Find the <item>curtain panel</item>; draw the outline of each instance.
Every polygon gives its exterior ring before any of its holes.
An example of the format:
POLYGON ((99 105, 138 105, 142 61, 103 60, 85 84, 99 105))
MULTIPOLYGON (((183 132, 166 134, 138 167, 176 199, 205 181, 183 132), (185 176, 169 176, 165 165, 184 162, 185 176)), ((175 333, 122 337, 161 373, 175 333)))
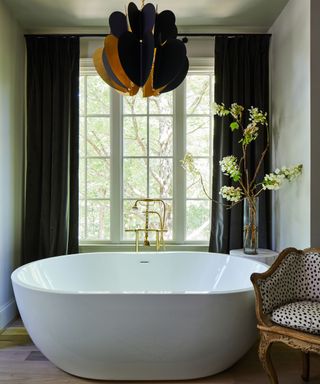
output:
POLYGON ((43 258, 70 253, 78 252, 78 173, 79 131, 79 37, 26 36, 27 52, 27 126, 26 157, 27 161, 26 176, 25 211, 24 232, 23 263, 43 258))
MULTIPOLYGON (((269 113, 269 35, 241 35, 239 36, 216 36, 215 41, 215 102, 229 106, 233 103, 242 104, 246 109, 254 106, 269 113)), ((228 253, 230 249, 236 249, 243 247, 243 208, 241 203, 231 209, 226 209, 223 205, 212 202, 212 218, 209 251, 214 252, 228 253)), ((240 132, 231 132, 229 125, 231 121, 229 116, 223 118, 215 116, 214 125, 213 162, 213 178, 212 195, 213 199, 222 203, 229 203, 219 195, 220 188, 224 185, 231 185, 230 178, 222 174, 220 170, 219 161, 225 156, 233 154, 239 158, 241 157, 240 132)), ((271 242, 271 229, 270 196, 267 191, 259 196, 259 248, 270 248, 271 242)), ((266 130, 261 129, 257 140, 250 144, 248 159, 249 174, 252 175, 267 141, 266 130)), ((266 156, 259 173, 257 180, 261 180, 264 174, 270 171, 270 157, 266 156)), ((248 120, 243 122, 247 124, 248 120)))

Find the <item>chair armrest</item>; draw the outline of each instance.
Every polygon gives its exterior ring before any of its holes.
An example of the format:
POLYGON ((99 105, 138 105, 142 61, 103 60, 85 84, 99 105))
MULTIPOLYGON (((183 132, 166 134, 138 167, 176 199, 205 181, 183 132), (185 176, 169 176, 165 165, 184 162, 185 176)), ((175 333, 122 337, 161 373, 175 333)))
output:
POLYGON ((256 298, 256 313, 259 324, 269 325, 268 316, 274 309, 289 302, 294 301, 295 297, 294 281, 290 272, 293 264, 296 263, 296 260, 301 260, 303 255, 303 251, 298 250, 295 248, 287 248, 281 252, 276 260, 266 272, 262 273, 255 273, 250 276, 254 287, 256 298))

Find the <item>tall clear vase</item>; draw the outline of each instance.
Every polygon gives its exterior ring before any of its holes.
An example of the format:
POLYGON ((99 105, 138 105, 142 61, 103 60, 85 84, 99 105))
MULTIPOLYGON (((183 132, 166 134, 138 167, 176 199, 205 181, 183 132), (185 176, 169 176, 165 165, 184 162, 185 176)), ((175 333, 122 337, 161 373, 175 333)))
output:
POLYGON ((244 253, 251 255, 257 254, 258 248, 258 229, 259 207, 259 197, 251 197, 244 199, 244 211, 243 216, 244 220, 243 235, 243 245, 244 253))

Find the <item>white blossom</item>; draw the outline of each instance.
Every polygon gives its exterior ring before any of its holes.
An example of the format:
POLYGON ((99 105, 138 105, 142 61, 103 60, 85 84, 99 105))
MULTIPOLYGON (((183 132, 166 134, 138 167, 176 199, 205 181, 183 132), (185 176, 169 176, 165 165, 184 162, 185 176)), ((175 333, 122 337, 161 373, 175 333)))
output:
POLYGON ((235 120, 236 120, 240 119, 242 114, 244 110, 244 107, 236 103, 232 103, 231 106, 230 110, 231 114, 235 120))
POLYGON ((289 182, 294 181, 302 172, 302 164, 298 164, 298 165, 290 167, 286 167, 284 166, 282 167, 280 172, 282 173, 289 182))
POLYGON ((254 123, 257 124, 267 125, 267 113, 260 110, 256 107, 250 107, 252 108, 248 109, 250 116, 249 115, 249 120, 254 123))
POLYGON ((248 124, 246 128, 244 129, 243 134, 243 139, 240 141, 244 143, 244 144, 248 144, 253 141, 257 139, 259 131, 259 129, 255 122, 251 122, 253 123, 248 124))
POLYGON ((265 191, 265 189, 273 190, 277 190, 281 187, 283 182, 285 178, 283 174, 279 173, 280 174, 273 173, 269 173, 271 174, 266 174, 262 182, 262 187, 265 191))
POLYGON ((221 160, 219 162, 221 169, 221 170, 224 174, 229 176, 235 181, 239 181, 241 177, 241 174, 237 159, 235 156, 231 155, 232 156, 227 156, 225 157, 221 160))
POLYGON ((223 196, 222 197, 229 201, 236 202, 237 202, 241 199, 242 193, 241 188, 239 187, 236 188, 232 186, 225 186, 221 187, 219 194, 223 196))
POLYGON ((189 172, 194 176, 200 176, 200 172, 196 166, 195 167, 194 159, 191 153, 187 152, 185 155, 183 160, 180 160, 182 166, 185 170, 189 172))
POLYGON ((302 164, 298 164, 298 165, 290 167, 286 167, 284 166, 280 168, 282 169, 277 168, 273 173, 267 174, 265 176, 263 180, 262 185, 263 189, 277 190, 281 187, 284 181, 284 180, 288 180, 290 182, 296 179, 302 172, 302 164))
POLYGON ((230 113, 229 109, 225 107, 224 103, 219 104, 215 103, 214 103, 213 107, 214 113, 215 114, 221 117, 226 116, 230 113))

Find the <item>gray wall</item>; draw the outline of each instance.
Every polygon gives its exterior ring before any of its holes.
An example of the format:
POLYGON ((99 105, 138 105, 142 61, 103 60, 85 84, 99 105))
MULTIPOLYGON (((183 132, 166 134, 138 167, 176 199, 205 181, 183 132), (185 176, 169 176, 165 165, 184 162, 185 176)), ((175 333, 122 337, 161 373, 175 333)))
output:
POLYGON ((24 81, 24 61, 25 53, 23 33, 16 21, 10 14, 4 4, 0 1, 0 45, 1 49, 0 70, 0 328, 4 326, 16 316, 16 309, 11 286, 10 274, 20 261, 21 243, 23 176, 23 99, 25 85, 24 81))
POLYGON ((311 247, 320 247, 320 46, 319 42, 320 30, 320 0, 311 0, 311 247))
POLYGON ((271 55, 271 93, 273 145, 273 167, 302 163, 304 168, 302 177, 297 181, 274 193, 274 219, 275 249, 280 250, 289 246, 294 246, 300 248, 311 246, 320 246, 319 230, 320 226, 320 188, 319 167, 320 153, 319 149, 320 139, 319 123, 320 119, 319 97, 320 93, 320 65, 319 30, 320 2, 316 0, 290 0, 270 30, 272 34, 271 55))

